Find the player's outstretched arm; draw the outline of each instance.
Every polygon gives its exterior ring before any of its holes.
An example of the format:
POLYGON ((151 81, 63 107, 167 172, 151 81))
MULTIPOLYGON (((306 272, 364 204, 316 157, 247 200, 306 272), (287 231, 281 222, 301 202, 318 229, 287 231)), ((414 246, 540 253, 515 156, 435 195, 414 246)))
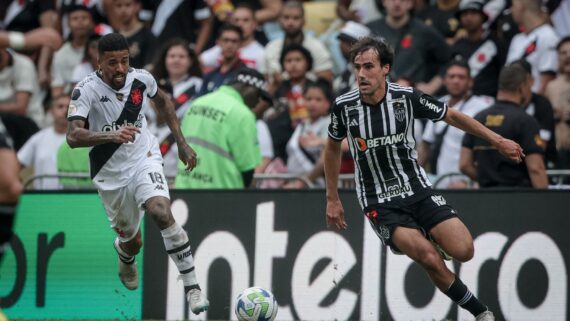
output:
POLYGON ((135 141, 136 134, 140 132, 139 128, 132 126, 125 126, 116 131, 106 132, 92 132, 85 128, 85 121, 80 119, 74 119, 69 122, 66 138, 68 143, 71 148, 84 147, 88 147, 106 143, 126 143, 135 141))
POLYGON ((347 225, 344 216, 344 210, 338 194, 338 181, 341 159, 341 142, 335 141, 329 138, 325 146, 324 155, 324 165, 326 184, 326 197, 327 201, 326 214, 326 222, 328 227, 334 226, 338 229, 346 229, 347 225))
POLYGON ((520 163, 525 156, 521 146, 517 143, 511 140, 505 138, 489 129, 479 122, 463 113, 452 108, 449 108, 444 120, 445 122, 466 132, 474 135, 486 140, 502 154, 502 155, 515 162, 520 163))
POLYGON ((169 97, 159 88, 157 94, 152 99, 154 106, 158 112, 165 120, 171 131, 176 141, 180 160, 186 165, 186 170, 191 170, 197 165, 197 156, 194 150, 187 143, 181 131, 174 107, 169 97))

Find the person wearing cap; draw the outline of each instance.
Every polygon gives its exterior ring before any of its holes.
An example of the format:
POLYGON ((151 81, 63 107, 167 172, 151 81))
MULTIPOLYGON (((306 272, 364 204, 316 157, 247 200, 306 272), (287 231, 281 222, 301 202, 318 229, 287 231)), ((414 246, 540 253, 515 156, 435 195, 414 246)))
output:
POLYGON ((181 123, 181 129, 186 141, 191 143, 200 157, 196 168, 190 172, 186 171, 181 163, 175 181, 175 188, 204 189, 220 188, 231 189, 238 189, 250 186, 255 168, 261 163, 261 155, 257 137, 256 118, 252 110, 261 99, 270 100, 270 96, 265 90, 265 81, 263 75, 254 69, 242 68, 228 85, 224 85, 215 91, 196 99, 183 117, 181 123))
POLYGON ((352 89, 356 88, 356 80, 352 69, 352 65, 349 61, 350 48, 357 40, 370 34, 370 29, 364 25, 353 21, 347 21, 338 34, 340 48, 342 55, 347 62, 343 71, 334 79, 333 88, 336 96, 346 93, 352 89))
POLYGON ((483 9, 484 3, 477 1, 471 1, 461 5, 457 13, 457 17, 460 22, 461 27, 465 30, 466 37, 459 39, 451 48, 452 55, 454 59, 461 59, 468 62, 473 82, 472 94, 476 95, 483 95, 495 97, 498 85, 498 76, 506 58, 505 54, 506 50, 500 41, 485 28, 484 23, 489 19, 483 9))

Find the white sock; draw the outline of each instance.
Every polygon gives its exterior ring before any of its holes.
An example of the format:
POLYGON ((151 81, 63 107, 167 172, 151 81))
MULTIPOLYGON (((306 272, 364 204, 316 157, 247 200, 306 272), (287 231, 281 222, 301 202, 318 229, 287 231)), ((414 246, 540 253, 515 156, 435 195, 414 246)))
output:
POLYGON ((161 231, 166 250, 169 255, 176 265, 181 274, 180 277, 183 281, 184 287, 197 287, 198 283, 194 269, 194 263, 189 240, 186 232, 175 222, 173 225, 161 231))
POLYGON ((117 252, 119 257, 122 262, 126 264, 130 264, 134 263, 135 259, 135 256, 132 256, 125 252, 120 246, 120 242, 118 238, 115 238, 114 243, 114 247, 117 252))

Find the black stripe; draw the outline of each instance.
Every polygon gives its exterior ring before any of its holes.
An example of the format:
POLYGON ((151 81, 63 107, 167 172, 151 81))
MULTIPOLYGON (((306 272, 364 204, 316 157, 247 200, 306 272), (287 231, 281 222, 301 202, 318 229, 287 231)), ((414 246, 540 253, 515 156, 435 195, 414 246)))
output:
POLYGON ((193 265, 192 267, 186 270, 180 271, 180 274, 187 274, 193 271, 194 271, 195 267, 193 265))
POLYGON ((135 257, 128 258, 128 259, 124 257, 120 254, 119 255, 119 259, 124 263, 129 265, 134 263, 135 259, 135 257))
POLYGON ((190 247, 190 241, 189 241, 183 245, 179 247, 174 249, 168 250, 167 251, 168 254, 173 254, 181 251, 189 247, 190 247))
MULTIPOLYGON (((129 123, 133 123, 137 120, 142 108, 142 100, 146 85, 137 79, 134 79, 128 97, 128 99, 119 117, 115 122, 118 124, 129 123), (133 95, 138 89, 140 91, 140 100, 137 105, 133 100, 133 95)), ((112 157, 115 152, 122 144, 116 143, 106 143, 93 147, 89 154, 90 158, 90 162, 91 178, 93 179, 98 173, 109 159, 112 157)))
POLYGON ((85 121, 88 119, 82 116, 70 116, 72 117, 68 117, 68 121, 78 120, 82 120, 85 121))

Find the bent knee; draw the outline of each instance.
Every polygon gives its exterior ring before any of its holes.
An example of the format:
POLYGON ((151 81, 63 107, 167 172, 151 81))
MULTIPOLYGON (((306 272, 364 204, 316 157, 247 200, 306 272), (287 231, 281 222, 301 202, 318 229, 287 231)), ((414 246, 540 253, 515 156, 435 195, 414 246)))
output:
POLYGON ((452 254, 453 258, 462 263, 466 262, 472 259, 474 255, 474 248, 472 243, 468 244, 466 244, 462 246, 460 250, 456 253, 452 254))

